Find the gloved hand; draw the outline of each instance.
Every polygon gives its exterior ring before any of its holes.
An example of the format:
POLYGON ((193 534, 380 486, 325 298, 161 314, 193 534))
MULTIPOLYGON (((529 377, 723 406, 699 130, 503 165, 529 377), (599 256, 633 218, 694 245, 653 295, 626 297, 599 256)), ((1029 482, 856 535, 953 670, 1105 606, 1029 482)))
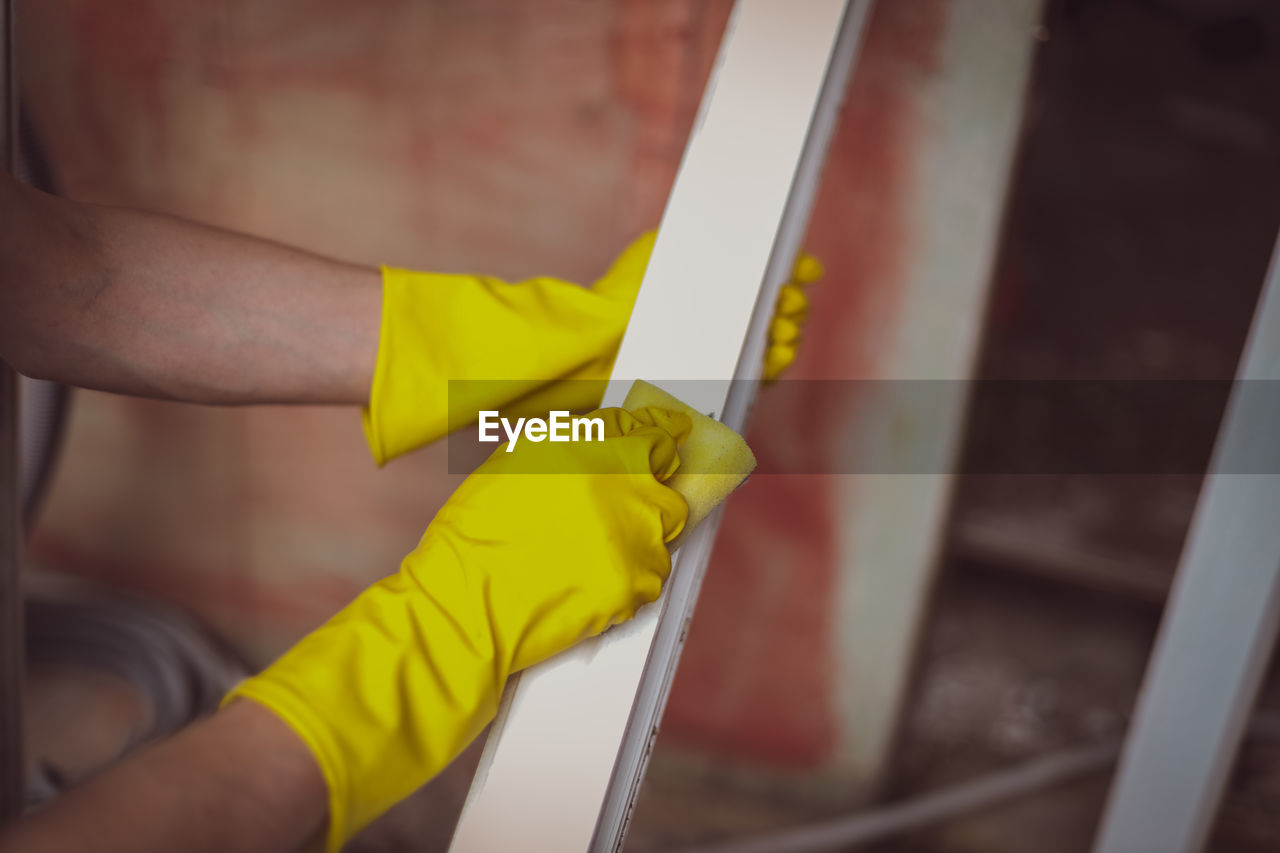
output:
MULTIPOLYGON (((500 410, 540 416, 551 410, 584 411, 599 405, 655 241, 654 231, 639 237, 590 289, 548 277, 513 283, 477 276, 424 273, 383 268, 383 306, 378 358, 368 406, 364 410, 364 429, 371 450, 378 465, 472 422, 478 410, 500 410), (450 380, 454 382, 451 417, 450 380)), ((765 379, 775 379, 793 359, 808 302, 799 286, 821 276, 821 265, 808 255, 800 256, 791 282, 781 292, 765 361, 765 379)))
POLYGON ((799 344, 801 328, 808 315, 809 301, 803 287, 820 279, 824 273, 823 265, 814 257, 802 251, 794 264, 791 278, 782 286, 775 304, 774 315, 769 328, 769 339, 763 367, 763 378, 767 384, 776 381, 795 360, 799 344))
POLYGON ((493 717, 507 676, 632 616, 638 607, 656 598, 671 567, 667 544, 682 530, 688 512, 684 498, 663 484, 679 467, 677 448, 692 428, 688 414, 645 407, 633 413, 609 408, 592 414, 605 420, 605 440, 558 443, 521 441, 510 454, 503 445, 453 493, 395 575, 376 583, 262 673, 236 686, 226 701, 242 696, 265 705, 287 722, 312 750, 328 784, 331 804, 326 849, 333 852, 365 825, 445 767, 493 717))

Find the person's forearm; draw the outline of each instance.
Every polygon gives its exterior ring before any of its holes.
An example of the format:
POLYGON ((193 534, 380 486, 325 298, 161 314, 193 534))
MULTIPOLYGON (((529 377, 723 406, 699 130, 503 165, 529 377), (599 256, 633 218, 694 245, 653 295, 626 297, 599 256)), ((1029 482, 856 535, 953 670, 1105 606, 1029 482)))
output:
POLYGON ((4 175, 0 189, 0 356, 28 375, 114 392, 209 403, 366 403, 377 351, 381 306, 380 271, 332 260, 267 241, 166 216, 67 201, 23 187, 4 175))
POLYGON ((101 853, 276 853, 297 849, 322 833, 327 813, 327 792, 321 772, 301 739, 271 712, 249 701, 238 701, 208 719, 126 760, 25 818, 0 837, 0 853, 59 853, 71 850, 91 850, 101 853))

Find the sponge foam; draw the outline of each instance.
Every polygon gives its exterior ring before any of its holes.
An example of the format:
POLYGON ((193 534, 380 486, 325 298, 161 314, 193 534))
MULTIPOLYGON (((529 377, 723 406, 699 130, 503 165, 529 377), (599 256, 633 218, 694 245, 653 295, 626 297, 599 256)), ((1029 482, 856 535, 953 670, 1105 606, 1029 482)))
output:
POLYGON ((679 546, 708 515, 744 482, 756 465, 755 457, 742 437, 723 424, 695 410, 675 397, 647 382, 637 380, 626 396, 622 407, 633 411, 646 405, 686 413, 693 422, 692 432, 679 448, 680 469, 665 483, 686 498, 689 510, 688 519, 681 533, 669 544, 672 550, 679 546))

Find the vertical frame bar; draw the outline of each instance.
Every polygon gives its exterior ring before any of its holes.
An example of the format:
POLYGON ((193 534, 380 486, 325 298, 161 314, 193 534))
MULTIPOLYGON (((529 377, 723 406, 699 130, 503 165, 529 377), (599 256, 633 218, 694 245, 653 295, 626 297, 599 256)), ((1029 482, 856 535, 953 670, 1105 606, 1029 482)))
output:
MULTIPOLYGON (((605 405, 618 405, 635 378, 659 383, 702 379, 693 393, 688 384, 672 389, 689 404, 740 428, 750 404, 750 383, 732 383, 734 378, 756 378, 772 306, 798 245, 870 0, 738 0, 731 17, 665 213, 649 266, 616 361, 605 405)), ((451 846, 453 853, 514 849, 553 853, 607 853, 620 849, 638 783, 644 769, 712 543, 718 515, 712 515, 680 550, 662 597, 628 622, 522 674, 505 696, 451 846)))
POLYGON ((1264 286, 1190 531, 1095 847, 1096 853, 1191 853, 1204 847, 1280 627, 1280 245, 1278 241, 1264 286))
MULTIPOLYGON (((779 291, 789 276, 802 245, 851 71, 859 49, 871 6, 870 0, 856 0, 846 4, 816 101, 763 277, 762 284, 735 369, 735 380, 724 399, 722 421, 739 433, 744 432, 762 373, 768 330, 779 291)), ((682 550, 679 575, 673 570, 670 590, 637 691, 632 714, 605 797, 591 850, 603 853, 621 850, 652 750, 706 570, 721 514, 717 512, 682 550)))

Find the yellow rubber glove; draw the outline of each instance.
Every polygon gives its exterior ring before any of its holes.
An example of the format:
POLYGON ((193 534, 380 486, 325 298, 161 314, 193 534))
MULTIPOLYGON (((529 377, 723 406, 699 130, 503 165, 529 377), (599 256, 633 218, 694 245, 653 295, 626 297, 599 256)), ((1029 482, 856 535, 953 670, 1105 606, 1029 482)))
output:
POLYGON ((650 232, 635 240, 591 289, 552 278, 537 278, 515 284, 479 276, 432 274, 383 267, 383 304, 379 349, 369 404, 363 412, 367 442, 378 465, 469 423, 477 410, 518 410, 544 414, 550 410, 583 411, 598 406, 652 250, 656 233, 650 232), (450 416, 450 380, 454 380, 453 420, 450 416))
POLYGON ((507 676, 632 616, 638 607, 655 599, 671 567, 668 546, 686 522, 687 506, 681 495, 663 484, 680 466, 676 445, 689 434, 693 421, 684 413, 646 407, 633 413, 614 408, 592 413, 605 420, 605 440, 560 443, 520 441, 510 454, 503 445, 460 486, 429 525, 418 547, 403 560, 399 573, 378 582, 259 675, 240 684, 227 698, 243 697, 264 704, 288 723, 312 750, 328 784, 330 804, 327 850, 336 851, 356 832, 445 767, 493 717, 507 676))
POLYGON ((808 315, 809 301, 803 287, 820 279, 824 273, 821 263, 811 255, 802 252, 795 262, 791 278, 781 289, 775 305, 774 315, 769 328, 769 341, 764 360, 763 377, 766 383, 776 381, 795 360, 800 340, 800 330, 808 315))
MULTIPOLYGON (((656 239, 654 231, 639 237, 590 289, 547 277, 516 283, 476 276, 423 273, 383 267, 383 309, 378 357, 368 406, 364 410, 364 429, 371 451, 378 465, 472 422, 478 410, 503 410, 511 414, 542 415, 552 410, 583 411, 598 407, 656 239)), ((780 293, 765 360, 764 377, 772 381, 793 361, 808 300, 800 287, 822 275, 821 264, 806 254, 798 259, 792 279, 780 293)))

